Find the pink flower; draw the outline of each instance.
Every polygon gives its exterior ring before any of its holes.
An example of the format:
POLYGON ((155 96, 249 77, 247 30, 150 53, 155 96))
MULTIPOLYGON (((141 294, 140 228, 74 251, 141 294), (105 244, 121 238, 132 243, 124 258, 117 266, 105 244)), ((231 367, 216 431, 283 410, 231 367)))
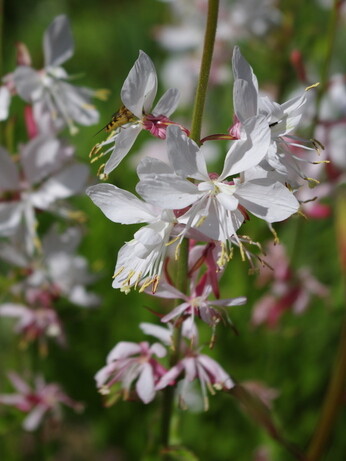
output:
POLYGON ((33 431, 38 428, 47 412, 51 412, 54 418, 60 417, 60 404, 62 403, 73 408, 77 411, 83 410, 83 405, 73 400, 64 393, 56 383, 46 384, 41 376, 37 376, 35 380, 35 385, 32 389, 20 376, 13 372, 9 372, 8 376, 14 387, 18 392, 17 394, 4 394, 0 395, 0 403, 14 406, 27 415, 23 422, 23 428, 28 431, 33 431))
POLYGON ((148 342, 133 343, 135 342, 119 342, 110 352, 107 357, 107 365, 97 372, 95 379, 100 392, 104 394, 109 394, 113 385, 120 381, 124 398, 128 400, 130 393, 130 389, 134 381, 137 380, 135 387, 137 395, 144 403, 148 403, 154 399, 156 393, 155 386, 160 378, 166 370, 157 361, 153 356, 155 355, 160 358, 166 356, 166 350, 163 345, 156 343, 150 346, 148 342))
POLYGON ((207 410, 209 405, 207 394, 207 389, 214 395, 216 390, 231 389, 234 385, 233 381, 225 371, 216 361, 209 357, 194 350, 189 350, 181 360, 161 377, 156 386, 156 390, 160 390, 170 385, 176 384, 178 378, 183 371, 185 374, 182 383, 178 390, 179 394, 180 402, 182 406, 186 406, 186 400, 185 396, 189 391, 190 383, 196 379, 199 380, 204 404, 204 409, 207 410))
POLYGON ((269 291, 255 304, 252 317, 252 323, 256 326, 264 323, 272 327, 276 326, 283 313, 287 310, 291 310, 297 314, 304 312, 307 308, 313 295, 324 298, 328 296, 329 290, 316 279, 313 276, 307 268, 301 268, 295 272, 290 266, 283 246, 271 244, 266 247, 268 248, 266 260, 269 266, 261 268, 258 280, 259 285, 263 285, 270 284, 269 291))

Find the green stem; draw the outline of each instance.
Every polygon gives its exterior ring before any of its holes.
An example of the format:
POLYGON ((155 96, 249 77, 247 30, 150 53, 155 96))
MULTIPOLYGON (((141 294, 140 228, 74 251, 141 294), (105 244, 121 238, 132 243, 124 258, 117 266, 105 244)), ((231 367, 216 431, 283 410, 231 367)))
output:
MULTIPOLYGON (((346 381, 346 313, 344 316, 335 363, 331 375, 329 383, 323 403, 320 417, 316 427, 307 452, 307 457, 308 461, 316 461, 320 459, 327 445, 339 412, 343 405, 344 392, 346 381)), ((346 304, 346 209, 346 194, 345 190, 339 190, 336 199, 336 231, 339 249, 341 270, 342 274, 341 281, 344 290, 345 306, 346 304)))
POLYGON ((192 119, 192 123, 190 136, 195 142, 199 144, 201 135, 201 130, 202 120, 206 96, 207 87, 209 79, 212 57, 214 46, 217 25, 219 2, 219 0, 209 0, 208 5, 208 11, 206 28, 204 40, 204 45, 200 71, 198 83, 195 98, 192 119))
POLYGON ((337 28, 340 15, 341 0, 334 0, 330 18, 329 23, 327 38, 327 45, 326 52, 321 69, 320 77, 320 84, 316 100, 315 117, 314 121, 312 125, 312 130, 314 130, 319 119, 319 115, 322 99, 326 91, 327 91, 330 71, 330 67, 333 54, 336 37, 337 28))
MULTIPOLYGON (((198 144, 200 144, 202 120, 210 71, 218 17, 219 0, 209 0, 203 51, 199 79, 196 92, 193 111, 190 137, 198 144)), ((161 444, 163 448, 167 453, 166 458, 170 458, 168 451, 169 449, 171 436, 170 432, 175 391, 174 387, 170 386, 163 391, 163 403, 161 433, 161 444)), ((188 277, 188 265, 189 243, 188 239, 184 239, 180 246, 179 257, 177 264, 175 285, 182 293, 187 293, 188 277)), ((170 361, 170 367, 174 366, 180 359, 181 327, 175 329, 173 340, 173 351, 170 361)))

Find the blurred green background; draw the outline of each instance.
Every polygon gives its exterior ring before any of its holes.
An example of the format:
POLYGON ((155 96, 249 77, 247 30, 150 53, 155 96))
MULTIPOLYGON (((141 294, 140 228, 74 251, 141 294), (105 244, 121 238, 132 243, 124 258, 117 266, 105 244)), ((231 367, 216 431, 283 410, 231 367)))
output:
MULTIPOLYGON (((120 402, 108 409, 103 407, 101 397, 96 390, 93 376, 104 364, 107 353, 119 340, 138 341, 143 339, 138 327, 139 321, 155 321, 145 306, 160 309, 159 301, 134 292, 126 296, 112 289, 111 282, 117 252, 123 242, 131 239, 135 226, 121 226, 108 221, 85 196, 74 201, 87 214, 88 220, 81 250, 101 276, 92 289, 103 296, 100 309, 84 310, 59 300, 58 309, 65 326, 68 343, 66 350, 50 342, 48 357, 40 360, 39 366, 48 381, 58 381, 71 397, 86 404, 85 411, 79 415, 66 408, 61 426, 46 428, 45 438, 49 440, 49 452, 38 454, 35 450, 37 435, 23 433, 21 426, 22 414, 5 406, 0 406, 0 459, 7 461, 46 459, 69 461, 88 460, 138 460, 143 458, 157 436, 160 423, 160 399, 147 406, 139 402, 120 402)), ((248 266, 235 256, 222 280, 223 297, 246 295, 249 303, 230 312, 239 333, 238 337, 226 328, 219 327, 216 347, 211 353, 237 381, 258 380, 281 392, 274 403, 273 415, 285 436, 303 449, 307 446, 316 422, 335 355, 344 307, 333 216, 325 220, 307 220, 300 224, 302 218, 296 217, 275 227, 282 241, 291 250, 298 243, 294 265, 311 267, 314 275, 331 290, 329 303, 315 299, 307 312, 300 316, 287 312, 276 329, 271 330, 265 327, 255 328, 250 326, 251 310, 254 303, 265 291, 256 287, 256 277, 248 275, 248 266)), ((34 68, 42 67, 42 33, 55 16, 64 12, 70 17, 75 43, 75 56, 64 65, 69 73, 79 75, 78 84, 94 88, 108 88, 111 92, 108 102, 95 102, 101 114, 100 127, 81 127, 79 133, 70 141, 76 145, 76 156, 88 164, 88 154, 95 142, 103 139, 103 134, 93 137, 120 105, 120 88, 140 49, 147 51, 158 69, 168 55, 153 39, 153 26, 170 22, 170 10, 166 3, 154 0, 72 0, 66 1, 46 0, 4 1, 3 34, 3 74, 15 68, 15 42, 23 41, 31 51, 34 68)), ((292 49, 299 48, 305 56, 307 67, 318 80, 327 44, 329 10, 323 9, 315 2, 285 1, 277 2, 283 18, 280 26, 273 29, 265 38, 240 41, 242 51, 254 69, 261 85, 278 87, 284 99, 299 83, 288 58, 292 49)), ((274 461, 287 461, 294 459, 260 427, 246 416, 231 397, 221 393, 210 399, 210 411, 205 413, 178 412, 181 438, 180 442, 191 449, 201 460, 252 460, 256 448, 262 445, 268 446, 274 461)), ((22 350, 9 322, 2 321, 0 329, 0 393, 12 392, 5 373, 10 369, 22 370, 30 365, 34 350, 22 350)), ((206 115, 209 111, 215 115, 207 119, 210 132, 225 131, 230 124, 232 88, 231 84, 211 89, 208 97, 206 115)), ((346 416, 344 411, 338 420, 325 461, 343 461, 346 451, 344 432, 346 416)), ((110 182, 133 191, 136 181, 135 172, 125 164, 110 175, 110 182)), ((343 26, 338 34, 332 69, 341 73, 345 70, 346 56, 342 49, 346 34, 343 26)), ((263 242, 271 238, 268 228, 252 218, 252 230, 247 230, 255 240, 263 242)), ((23 102, 16 101, 10 113, 18 111, 15 139, 16 143, 26 141, 26 135, 20 119, 23 102)), ((176 115, 188 120, 191 114, 186 110, 176 115)), ((136 147, 151 136, 144 132, 136 147)), ((92 165, 92 173, 96 175, 97 165, 92 165)))

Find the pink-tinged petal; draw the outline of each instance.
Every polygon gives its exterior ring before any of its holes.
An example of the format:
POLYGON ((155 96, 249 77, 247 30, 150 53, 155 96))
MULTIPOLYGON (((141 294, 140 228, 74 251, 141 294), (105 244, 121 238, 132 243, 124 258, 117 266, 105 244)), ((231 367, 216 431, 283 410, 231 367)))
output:
POLYGON ((240 185, 236 190, 236 194, 241 204, 254 215, 271 223, 282 221, 298 211, 299 207, 299 203, 293 194, 284 186, 280 183, 265 179, 257 179, 259 180, 250 181, 240 185))
POLYGON ((25 306, 20 304, 10 303, 5 303, 0 305, 0 316, 13 317, 20 317, 28 313, 29 309, 25 306))
POLYGON ((180 97, 179 90, 175 88, 171 88, 165 92, 153 109, 152 114, 155 116, 163 115, 169 117, 176 109, 178 105, 180 97))
POLYGON ((95 374, 94 378, 96 382, 96 384, 98 388, 102 388, 102 387, 113 373, 115 373, 116 369, 116 364, 117 363, 113 362, 103 367, 95 374))
POLYGON ((1 395, 0 396, 0 403, 3 404, 13 406, 24 412, 30 411, 31 407, 32 409, 32 404, 29 403, 24 396, 16 394, 3 394, 1 395))
POLYGON ((129 342, 123 341, 124 342, 119 342, 109 353, 107 356, 106 363, 110 363, 115 360, 126 358, 136 354, 140 354, 142 350, 141 345, 133 342, 129 342))
POLYGON ((235 175, 259 164, 268 152, 271 140, 271 132, 266 117, 262 115, 258 115, 247 120, 242 125, 247 138, 238 140, 232 142, 232 145, 226 156, 223 171, 220 176, 220 181, 225 179, 229 176, 235 175))
POLYGON ((210 301, 209 304, 213 306, 228 306, 228 307, 232 306, 236 306, 245 304, 247 302, 247 298, 245 297, 238 297, 234 298, 229 298, 217 300, 210 301))
POLYGON ((196 143, 191 139, 187 137, 186 133, 182 131, 180 127, 175 125, 172 125, 167 128, 167 136, 166 134, 167 143, 168 157, 177 175, 183 178, 187 178, 188 177, 208 182, 209 178, 205 160, 196 143))
POLYGON ((160 282, 159 286, 155 293, 155 296, 162 298, 173 299, 187 299, 187 296, 181 292, 173 286, 165 282, 160 282))
MULTIPOLYGON (((167 352, 165 347, 162 344, 158 343, 154 343, 151 347, 150 345, 149 352, 150 354, 155 355, 160 358, 161 358, 165 357, 167 352)), ((161 328, 163 327, 159 327, 157 328, 161 328)))
POLYGON ((175 175, 163 174, 158 177, 146 178, 137 184, 136 190, 146 201, 162 208, 163 209, 179 209, 184 208, 196 201, 201 194, 196 186, 190 182, 175 175))
POLYGON ((139 378, 136 383, 136 390, 139 397, 144 403, 148 403, 154 399, 156 391, 155 391, 153 371, 151 365, 148 363, 144 363, 139 378))
POLYGON ((139 124, 130 124, 122 129, 116 137, 115 142, 115 147, 108 160, 105 165, 104 170, 105 174, 110 174, 119 164, 122 160, 128 153, 132 147, 138 135, 142 129, 142 126, 139 124))
POLYGON ((216 361, 209 357, 203 354, 198 356, 198 361, 211 376, 214 383, 212 384, 221 385, 229 390, 231 388, 235 385, 229 375, 225 371, 216 361))
POLYGON ((94 203, 94 204, 98 206, 108 219, 114 222, 125 224, 130 224, 147 222, 151 222, 155 216, 155 212, 152 206, 143 202, 130 192, 118 188, 111 184, 102 183, 89 187, 86 191, 86 193, 94 203))
POLYGON ((157 74, 153 63, 147 54, 140 50, 139 56, 129 73, 123 85, 121 92, 121 99, 125 106, 135 115, 141 120, 143 113, 149 113, 157 91, 157 74))
POLYGON ((15 191, 19 189, 19 176, 18 169, 16 165, 10 156, 5 149, 0 146, 0 190, 7 191, 15 191))
POLYGON ((23 394, 27 394, 31 393, 31 389, 28 385, 17 373, 13 372, 8 372, 8 376, 12 384, 18 392, 22 393, 23 394))
POLYGON ((165 323, 170 321, 174 318, 180 315, 190 306, 189 303, 185 302, 176 307, 170 312, 163 317, 162 317, 161 321, 165 323))
MULTIPOLYGON (((172 332, 166 328, 154 324, 143 322, 138 325, 144 334, 153 336, 161 341, 165 344, 170 345, 172 342, 172 332)), ((166 353, 166 351, 164 348, 164 352, 166 353)), ((152 349, 153 345, 152 347, 151 345, 151 351, 152 349)), ((156 352, 155 353, 157 356, 156 352)))
POLYGON ((196 359, 191 357, 187 357, 187 358, 182 360, 185 371, 185 375, 187 380, 191 382, 192 381, 196 378, 197 372, 196 359))
POLYGON ((182 371, 184 367, 182 362, 181 360, 178 364, 173 367, 163 375, 155 387, 156 390, 160 390, 168 386, 168 385, 172 385, 177 377, 179 376, 182 371))
POLYGON ((34 431, 40 424, 45 413, 48 409, 48 407, 44 404, 38 404, 27 416, 24 420, 22 425, 25 430, 30 431, 34 431))
POLYGON ((59 66, 70 58, 74 52, 74 44, 68 17, 65 15, 59 15, 54 19, 45 32, 43 42, 45 61, 45 67, 52 66, 59 66))

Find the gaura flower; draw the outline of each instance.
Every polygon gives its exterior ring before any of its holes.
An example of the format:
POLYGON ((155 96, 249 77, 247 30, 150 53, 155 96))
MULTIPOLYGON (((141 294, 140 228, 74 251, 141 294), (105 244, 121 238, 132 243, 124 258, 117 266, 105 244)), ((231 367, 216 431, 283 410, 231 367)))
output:
POLYGON ((123 224, 150 223, 136 232, 133 239, 124 245, 119 252, 112 287, 121 289, 126 292, 132 287, 141 286, 141 291, 150 285, 155 292, 159 280, 172 230, 177 221, 172 211, 159 208, 138 198, 134 195, 111 184, 99 184, 88 188, 86 192, 92 200, 111 221, 123 224))
POLYGON ((44 68, 38 72, 29 66, 18 66, 13 75, 13 80, 18 94, 26 101, 34 105, 42 104, 45 111, 49 111, 53 119, 58 125, 62 122, 67 126, 72 134, 78 131, 74 122, 87 126, 97 123, 99 119, 99 113, 91 103, 91 98, 98 95, 102 98, 102 92, 98 92, 85 87, 78 87, 68 82, 69 76, 61 65, 73 55, 74 47, 70 24, 66 15, 58 15, 45 31, 43 42, 44 56, 44 68))
POLYGON ((13 406, 17 408, 21 411, 28 414, 23 422, 22 427, 27 431, 33 431, 37 429, 42 422, 47 412, 55 419, 61 419, 61 403, 79 411, 83 410, 83 405, 73 400, 62 391, 58 384, 52 383, 47 384, 41 376, 37 376, 35 381, 33 389, 16 373, 10 371, 9 378, 16 390, 18 394, 0 394, 0 403, 13 406))
POLYGON ((136 190, 146 201, 163 208, 175 210, 188 209, 177 219, 186 225, 186 229, 193 227, 210 238, 228 244, 247 216, 247 211, 270 223, 284 220, 297 211, 300 205, 294 196, 287 188, 277 181, 267 178, 244 181, 242 173, 259 163, 267 153, 270 143, 270 130, 264 116, 257 116, 247 120, 243 125, 244 133, 242 138, 233 142, 225 158, 223 170, 220 175, 208 173, 203 151, 176 126, 167 127, 167 147, 170 166, 151 158, 144 159, 139 165, 138 172, 140 180, 136 190))
POLYGON ((295 187, 299 177, 305 178, 304 172, 300 168, 301 159, 295 156, 290 150, 290 146, 297 146, 309 150, 316 150, 305 145, 308 141, 292 135, 292 131, 296 129, 301 119, 307 100, 305 92, 300 96, 295 97, 282 104, 279 104, 273 101, 267 96, 260 96, 257 79, 251 67, 241 54, 238 46, 234 47, 232 64, 234 76, 233 97, 233 101, 235 113, 235 124, 230 128, 230 133, 237 137, 240 126, 248 119, 257 115, 261 115, 265 117, 270 128, 271 138, 271 146, 267 153, 258 166, 266 171, 275 173, 277 179, 284 183, 288 183, 295 187))
POLYGON ((64 142, 53 137, 40 136, 33 139, 22 148, 20 154, 20 163, 21 171, 18 164, 14 161, 14 157, 9 155, 5 149, 0 148, 0 235, 7 236, 14 235, 23 220, 25 222, 27 247, 29 252, 33 252, 37 243, 35 210, 48 210, 59 214, 63 213, 63 206, 56 207, 56 202, 72 196, 80 192, 88 177, 88 167, 83 164, 67 162, 73 153, 73 149, 64 142))
POLYGON ((96 145, 90 154, 93 155, 100 151, 106 146, 111 145, 101 155, 101 156, 111 153, 110 157, 106 163, 104 169, 106 175, 110 173, 117 166, 130 150, 140 132, 144 129, 151 132, 155 137, 164 138, 167 125, 173 123, 168 118, 175 110, 178 104, 179 96, 177 89, 170 89, 165 92, 153 109, 152 107, 157 91, 157 75, 154 65, 148 55, 141 50, 139 56, 129 73, 123 85, 121 92, 121 99, 124 106, 113 117, 111 121, 105 128, 109 131, 114 130, 113 134, 106 140, 96 145))
POLYGON ((121 383, 121 392, 126 400, 130 397, 130 390, 134 381, 136 381, 135 389, 138 396, 144 403, 148 403, 154 399, 156 393, 155 386, 159 379, 166 371, 154 357, 163 358, 166 354, 166 349, 161 343, 155 343, 151 345, 147 342, 142 342, 138 343, 122 341, 117 344, 110 352, 107 357, 107 365, 100 370, 95 376, 97 386, 102 394, 109 394, 113 386, 117 383, 121 383))

